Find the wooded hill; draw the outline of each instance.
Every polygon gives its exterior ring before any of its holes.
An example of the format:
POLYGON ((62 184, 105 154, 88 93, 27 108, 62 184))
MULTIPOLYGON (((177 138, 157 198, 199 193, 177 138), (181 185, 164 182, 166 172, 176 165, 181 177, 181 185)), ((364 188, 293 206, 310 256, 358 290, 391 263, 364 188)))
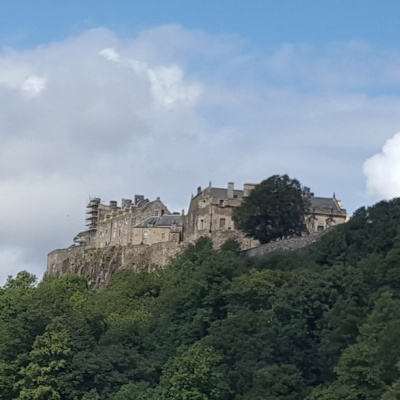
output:
POLYGON ((136 273, 126 270, 117 274, 106 289, 100 292, 89 290, 84 277, 72 275, 62 279, 46 279, 37 285, 34 276, 22 271, 0 290, 0 399, 92 400, 97 399, 136 400, 176 399, 183 400, 390 400, 400 398, 400 374, 397 366, 400 356, 400 198, 356 211, 351 221, 327 235, 306 255, 277 256, 265 259, 240 257, 235 241, 226 243, 221 250, 214 250, 210 241, 202 239, 178 257, 164 270, 136 273))

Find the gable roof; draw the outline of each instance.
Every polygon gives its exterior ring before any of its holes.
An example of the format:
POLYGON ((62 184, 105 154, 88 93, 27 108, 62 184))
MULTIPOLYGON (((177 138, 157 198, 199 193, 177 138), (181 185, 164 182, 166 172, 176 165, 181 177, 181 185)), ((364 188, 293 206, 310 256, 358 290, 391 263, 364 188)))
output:
POLYGON ((343 213, 345 214, 347 212, 342 208, 341 208, 336 200, 337 199, 332 198, 316 197, 311 197, 310 200, 310 205, 311 211, 314 207, 316 209, 315 210, 328 212, 343 213))

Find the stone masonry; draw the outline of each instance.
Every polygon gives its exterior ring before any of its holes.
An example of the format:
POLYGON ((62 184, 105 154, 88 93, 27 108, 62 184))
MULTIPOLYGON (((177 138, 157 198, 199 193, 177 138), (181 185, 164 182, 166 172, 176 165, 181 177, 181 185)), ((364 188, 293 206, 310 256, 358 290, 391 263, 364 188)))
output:
MULTIPOLYGON (((127 268, 132 269, 165 267, 173 257, 179 254, 191 243, 202 237, 208 237, 213 241, 215 248, 219 248, 227 239, 233 238, 239 242, 242 250, 248 250, 247 254, 262 254, 265 244, 257 250, 249 250, 259 248, 258 241, 246 237, 236 229, 232 218, 234 211, 255 186, 255 184, 245 184, 242 191, 235 189, 233 183, 228 183, 227 188, 214 188, 211 184, 203 190, 199 187, 195 196, 191 198, 187 214, 181 213, 171 213, 159 198, 151 202, 140 195, 135 195, 133 200, 123 198, 120 205, 114 200, 107 205, 102 203, 100 198, 91 198, 87 206, 86 217, 86 229, 75 236, 73 245, 66 249, 55 250, 49 253, 46 274, 59 277, 74 273, 88 276, 91 287, 102 288, 117 270, 127 268)), ((310 202, 310 210, 304 220, 311 237, 319 234, 329 228, 346 222, 348 217, 340 202, 335 197, 329 198, 315 197, 311 193, 310 202)), ((293 238, 293 245, 301 247, 300 243, 312 243, 313 239, 301 238, 293 238)), ((282 245, 269 244, 271 248, 282 245)))

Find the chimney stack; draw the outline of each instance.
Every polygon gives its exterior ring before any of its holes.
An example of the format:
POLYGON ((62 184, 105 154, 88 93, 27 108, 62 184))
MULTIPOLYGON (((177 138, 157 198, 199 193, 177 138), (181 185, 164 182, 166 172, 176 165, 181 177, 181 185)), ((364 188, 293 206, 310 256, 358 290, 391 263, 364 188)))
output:
POLYGON ((248 197, 250 193, 255 187, 257 185, 249 183, 245 183, 244 186, 243 195, 244 197, 248 197))
POLYGON ((123 208, 127 208, 131 207, 132 203, 132 200, 130 199, 122 199, 121 203, 121 207, 123 208))
POLYGON ((134 204, 137 205, 138 205, 139 202, 144 200, 144 196, 143 195, 139 195, 135 194, 134 199, 134 204))
POLYGON ((229 199, 233 199, 234 197, 234 184, 233 182, 229 182, 228 184, 227 193, 227 198, 229 199))

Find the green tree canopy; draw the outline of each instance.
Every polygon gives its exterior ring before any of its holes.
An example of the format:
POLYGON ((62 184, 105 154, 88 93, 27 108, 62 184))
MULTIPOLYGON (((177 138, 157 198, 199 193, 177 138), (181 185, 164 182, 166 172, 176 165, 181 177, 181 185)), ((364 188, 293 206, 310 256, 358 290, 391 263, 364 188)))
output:
POLYGON ((253 189, 248 197, 245 197, 242 203, 236 210, 233 216, 234 221, 238 229, 245 233, 248 236, 257 239, 262 243, 266 243, 274 239, 289 235, 299 235, 305 230, 304 221, 304 216, 309 206, 308 197, 309 189, 302 187, 299 181, 295 179, 291 179, 288 175, 275 175, 263 181, 253 189))

